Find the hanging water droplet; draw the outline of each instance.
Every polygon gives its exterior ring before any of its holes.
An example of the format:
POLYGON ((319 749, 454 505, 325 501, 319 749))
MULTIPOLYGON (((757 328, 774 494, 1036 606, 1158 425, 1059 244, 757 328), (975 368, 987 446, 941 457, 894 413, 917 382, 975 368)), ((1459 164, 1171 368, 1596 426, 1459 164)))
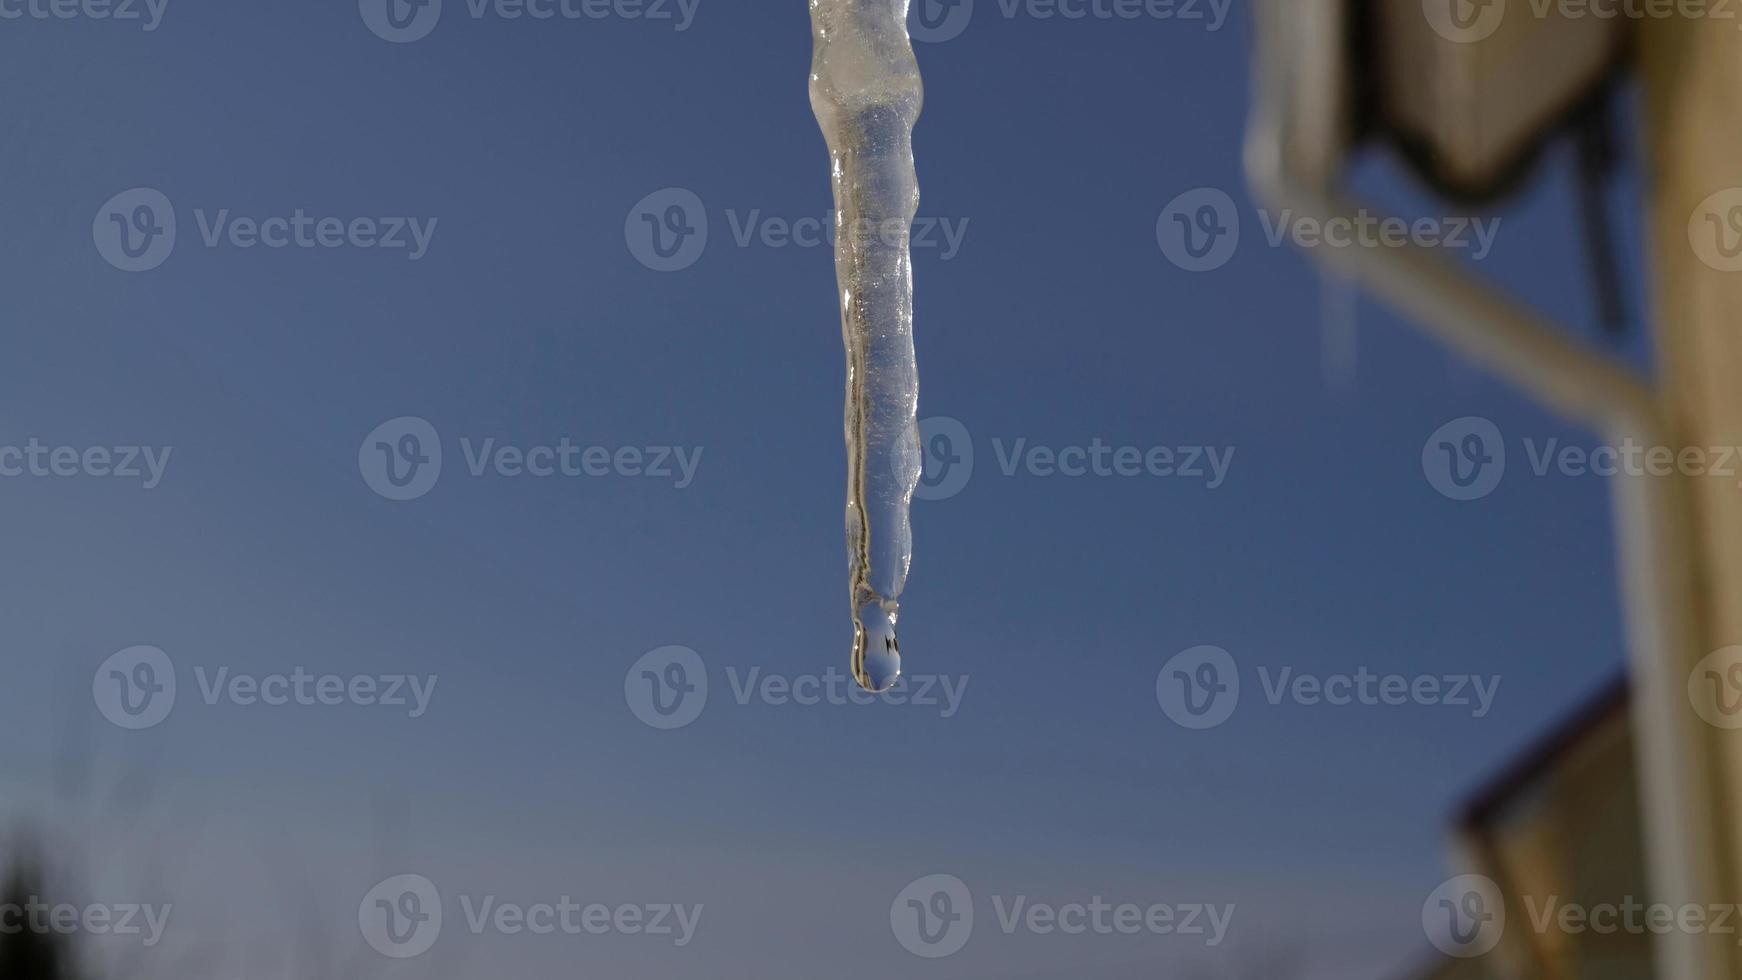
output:
POLYGON ((880 693, 892 688, 901 675, 901 660, 895 626, 899 611, 895 604, 873 603, 856 611, 854 624, 855 636, 852 662, 854 677, 862 687, 871 692, 880 693))
POLYGON ((911 561, 910 504, 921 470, 917 428, 918 385, 913 342, 910 234, 919 194, 910 138, 923 101, 919 71, 905 24, 908 0, 811 0, 814 46, 810 99, 830 150, 836 212, 836 261, 847 369, 845 436, 848 452, 847 539, 855 636, 852 658, 854 677, 869 691, 887 690, 901 674, 895 631, 899 600, 911 561))

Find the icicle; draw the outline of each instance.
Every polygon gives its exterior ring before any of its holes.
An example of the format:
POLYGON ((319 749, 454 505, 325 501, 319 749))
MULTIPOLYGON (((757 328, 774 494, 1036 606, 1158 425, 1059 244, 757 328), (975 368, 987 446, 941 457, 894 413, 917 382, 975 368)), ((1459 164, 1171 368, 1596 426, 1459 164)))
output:
POLYGON ((859 684, 871 691, 887 690, 899 678, 901 663, 896 636, 900 596, 911 562, 910 503, 921 469, 916 420, 918 387, 912 332, 912 288, 909 237, 919 195, 910 138, 922 104, 922 83, 906 27, 908 0, 809 0, 815 41, 809 96, 831 153, 837 234, 837 273, 847 365, 845 432, 848 454, 847 537, 854 630, 852 669, 859 684))

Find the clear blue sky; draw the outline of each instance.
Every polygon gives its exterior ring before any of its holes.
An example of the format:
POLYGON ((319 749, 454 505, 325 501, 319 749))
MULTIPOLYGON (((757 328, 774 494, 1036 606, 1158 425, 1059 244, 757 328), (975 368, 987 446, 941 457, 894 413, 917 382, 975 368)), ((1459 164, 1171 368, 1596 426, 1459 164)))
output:
MULTIPOLYGON (((1445 824, 1456 802, 1623 663, 1606 489, 1601 480, 1515 475, 1478 503, 1448 501, 1422 475, 1422 443, 1452 418, 1489 417, 1509 439, 1591 441, 1363 301, 1356 381, 1329 387, 1321 370, 1320 281, 1300 252, 1266 245, 1238 164, 1249 93, 1250 27, 1242 5, 1218 32, 1182 20, 1044 20, 985 1, 960 37, 919 47, 928 97, 915 139, 926 216, 968 223, 957 254, 921 249, 914 260, 923 415, 958 418, 974 438, 976 474, 954 498, 917 503, 902 643, 910 672, 970 678, 959 709, 736 704, 726 668, 796 677, 846 668, 849 629, 843 548, 842 360, 830 250, 735 241, 747 217, 820 218, 830 209, 827 158, 806 97, 810 36, 804 3, 702 2, 687 30, 641 20, 477 20, 456 0, 427 39, 392 45, 369 32, 354 4, 172 4, 155 32, 93 20, 0 22, 0 445, 173 446, 161 486, 91 478, 0 479, 0 625, 10 746, 0 770, 7 816, 60 826, 53 838, 94 889, 177 902, 167 947, 215 949, 226 977, 289 977, 289 962, 354 964, 360 975, 795 978, 1240 975, 1279 955, 1311 976, 1381 976, 1421 950, 1420 902, 1444 877, 1445 824), (682 950, 621 937, 471 937, 457 894, 707 903, 698 938, 682 950), (1233 931, 1213 950, 1180 937, 1004 936, 988 898, 1020 894, 1051 902, 1236 903, 1233 931), (247 673, 436 673, 440 683, 423 718, 378 709, 205 705, 193 667, 247 673), (1266 704, 1257 670, 1326 674, 1501 674, 1493 712, 1266 704), (459 443, 703 447, 695 480, 469 478, 459 443), (1003 476, 993 443, 1235 447, 1227 482, 1003 476), (429 250, 205 248, 196 215, 287 216, 438 218, 429 250), (450 923, 434 951, 408 965, 376 956, 357 935, 356 902, 381 878, 410 870, 441 885, 450 923), (915 959, 891 937, 890 903, 908 882, 937 872, 961 876, 981 903, 975 939, 953 958, 915 959), (1173 654, 1206 643, 1229 650, 1249 688, 1228 724, 1198 733, 1176 726, 1156 703, 1156 673, 1173 654), (112 726, 91 704, 92 671, 132 644, 159 646, 177 665, 178 705, 165 723, 137 733, 112 726), (1233 195, 1247 234, 1232 262, 1206 274, 1175 268, 1156 245, 1156 216, 1179 193, 1208 185, 1233 195), (644 726, 624 703, 624 675, 642 654, 672 644, 699 652, 713 685, 704 714, 675 732, 644 726), (400 415, 429 420, 448 457, 435 489, 404 504, 376 495, 358 472, 364 435, 400 415), (177 210, 175 253, 151 272, 119 272, 93 246, 92 218, 113 194, 157 188, 177 210), (626 246, 625 218, 647 194, 676 186, 704 201, 711 238, 690 268, 650 271, 626 246)), ((1561 155, 1505 216, 1484 271, 1571 323, 1593 316, 1561 155)), ((1360 177, 1372 197, 1410 215, 1436 211, 1389 162, 1376 160, 1360 177)))

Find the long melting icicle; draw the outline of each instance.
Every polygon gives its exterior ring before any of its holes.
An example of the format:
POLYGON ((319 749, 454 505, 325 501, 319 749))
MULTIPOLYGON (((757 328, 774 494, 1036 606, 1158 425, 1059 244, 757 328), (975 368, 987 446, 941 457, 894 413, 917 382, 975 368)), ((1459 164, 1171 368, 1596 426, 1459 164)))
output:
POLYGON ((912 287, 909 236, 919 196, 910 138, 923 101, 920 75, 906 27, 908 0, 809 0, 815 41, 809 96, 831 152, 837 235, 837 272, 847 364, 845 431, 848 454, 847 537, 854 630, 852 665, 855 679, 869 691, 883 691, 894 685, 902 669, 896 634, 900 597, 911 562, 910 502, 922 468, 916 422, 918 387, 912 330, 912 287))

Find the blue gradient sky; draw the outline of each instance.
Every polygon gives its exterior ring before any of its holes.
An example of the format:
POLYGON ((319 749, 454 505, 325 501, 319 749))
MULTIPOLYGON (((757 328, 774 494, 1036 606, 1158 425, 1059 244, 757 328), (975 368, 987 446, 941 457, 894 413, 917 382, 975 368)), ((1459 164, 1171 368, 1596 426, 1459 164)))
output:
MULTIPOLYGON (((1515 439, 1592 441, 1362 301, 1358 379, 1327 387, 1320 366, 1320 281, 1302 254, 1265 245, 1239 168, 1251 52, 1244 8, 1216 33, 1184 22, 1008 19, 987 2, 960 38, 919 48, 928 98, 915 140, 926 215, 970 222, 959 255, 915 257, 922 414, 961 419, 979 456, 973 481, 954 499, 919 503, 902 638, 909 671, 969 678, 961 709, 735 704, 724 671, 758 666, 787 677, 845 669, 849 635, 842 540, 841 351, 829 250, 736 245, 726 213, 819 218, 830 208, 827 158, 805 95, 811 36, 803 3, 703 3, 687 32, 639 21, 474 21, 455 0, 427 40, 394 46, 369 33, 353 4, 173 4, 156 32, 81 20, 0 24, 1 444, 173 445, 173 462, 157 490, 98 478, 1 480, 0 640, 8 669, 0 704, 14 742, 0 768, 6 814, 42 825, 94 889, 174 898, 170 945, 216 958, 214 975, 276 977, 342 963, 364 976, 929 977, 1242 975, 1280 955, 1310 976, 1382 976, 1421 951, 1420 902, 1446 875, 1441 845, 1453 805, 1622 663, 1606 486, 1598 479, 1514 477, 1477 504, 1447 501, 1422 476, 1421 445, 1445 421, 1480 414, 1515 439), (475 939, 455 927, 420 961, 381 959, 357 935, 356 902, 385 875, 423 872, 449 892, 707 903, 699 937, 683 950, 622 938, 475 939), (967 951, 940 961, 914 959, 890 937, 889 902, 911 879, 956 873, 982 895, 1238 904, 1233 933, 1219 949, 1177 938, 1002 936, 988 907, 967 951), (1228 725, 1189 733, 1158 709, 1154 678, 1168 657, 1200 643, 1227 648, 1245 669, 1502 674, 1496 709, 1271 707, 1251 692, 1228 725), (705 447, 697 481, 469 479, 456 450, 458 438, 705 447), (245 672, 436 673, 440 687, 422 719, 380 709, 207 706, 194 697, 193 666, 245 672), (430 254, 201 247, 193 210, 286 214, 438 216, 430 254), (1228 483, 1003 477, 990 441, 1237 447, 1228 483), (176 661, 183 699, 160 727, 123 732, 92 707, 91 674, 106 656, 134 643, 160 646, 176 661), (1155 242, 1156 215, 1179 192, 1222 187, 1242 207, 1248 238, 1226 268, 1197 275, 1170 266, 1155 242), (451 458, 437 488, 409 504, 383 500, 359 476, 358 444, 381 421, 411 414, 431 421, 451 458), (92 215, 115 193, 144 185, 167 194, 182 226, 175 254, 150 273, 118 272, 92 246, 92 215), (715 691, 695 725, 656 732, 625 707, 624 674, 642 653, 673 643, 701 653, 715 691), (625 247, 624 216, 649 192, 686 187, 705 201, 713 233, 701 261, 677 273, 650 272, 625 247)), ((1564 158, 1551 155, 1543 178, 1512 203, 1484 272, 1571 323, 1593 317, 1564 158)), ((1411 215, 1436 208, 1382 159, 1360 175, 1371 196, 1411 215)))

